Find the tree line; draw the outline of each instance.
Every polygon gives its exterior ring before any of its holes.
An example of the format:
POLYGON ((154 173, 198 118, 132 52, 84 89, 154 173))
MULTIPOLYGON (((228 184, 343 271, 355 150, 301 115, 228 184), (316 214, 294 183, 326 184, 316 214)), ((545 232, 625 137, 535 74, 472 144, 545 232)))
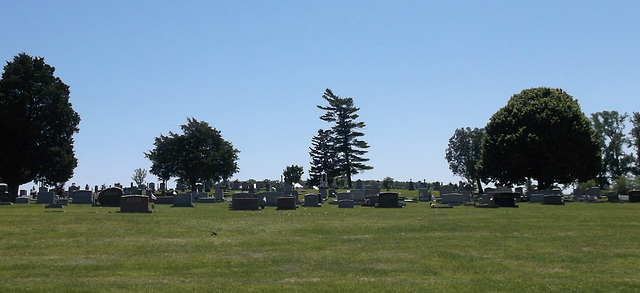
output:
POLYGON ((640 175, 640 113, 634 112, 631 116, 613 111, 604 111, 591 114, 590 119, 582 112, 576 100, 561 89, 541 87, 524 90, 512 96, 507 105, 497 111, 483 128, 458 128, 449 140, 445 155, 452 173, 463 178, 482 192, 482 182, 508 186, 517 185, 525 185, 531 188, 546 189, 558 184, 577 184, 581 187, 596 185, 603 189, 608 188, 618 180, 629 175, 640 175), (627 120, 633 127, 629 133, 624 132, 627 120), (626 148, 635 148, 635 154, 626 152, 626 148))

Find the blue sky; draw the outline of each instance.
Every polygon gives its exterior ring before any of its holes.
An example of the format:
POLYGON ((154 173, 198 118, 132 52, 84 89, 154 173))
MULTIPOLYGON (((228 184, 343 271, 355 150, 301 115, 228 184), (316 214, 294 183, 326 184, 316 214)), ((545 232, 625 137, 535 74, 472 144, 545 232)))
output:
MULTIPOLYGON (((278 179, 286 165, 303 165, 307 177, 310 143, 317 130, 331 127, 317 117, 324 113, 316 108, 326 87, 342 97, 352 97, 359 108, 360 120, 366 123, 364 140, 371 146, 367 155, 374 169, 353 177, 380 180, 388 176, 400 181, 417 180, 456 182, 461 179, 452 175, 443 154, 456 127, 484 127, 490 118, 510 97, 524 89, 542 86, 562 88, 578 100, 585 114, 606 110, 625 112, 640 111, 640 34, 640 1, 3 1, 0 16, 0 59, 7 62, 20 52, 42 57, 57 70, 55 74, 71 87, 71 102, 83 120, 75 137, 75 149, 79 164, 71 181, 83 186, 131 182, 134 169, 151 167, 143 152, 153 149, 153 137, 175 131, 191 117, 208 122, 239 150, 239 171, 233 179, 278 179)), ((146 180, 158 182, 151 174, 146 180)))

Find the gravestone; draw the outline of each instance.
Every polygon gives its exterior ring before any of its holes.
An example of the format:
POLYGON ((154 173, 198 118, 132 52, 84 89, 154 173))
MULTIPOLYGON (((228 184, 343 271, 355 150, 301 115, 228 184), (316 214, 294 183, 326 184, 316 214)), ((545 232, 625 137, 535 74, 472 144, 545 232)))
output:
POLYGON ((528 203, 542 203, 544 199, 544 194, 540 193, 535 193, 530 195, 528 203))
POLYGON ((294 198, 290 196, 286 196, 282 197, 278 197, 277 200, 277 210, 292 210, 297 209, 297 207, 296 202, 294 198))
POLYGON ((518 194, 511 192, 507 192, 503 193, 501 192, 497 192, 492 194, 493 198, 493 202, 496 206, 501 207, 518 207, 515 203, 515 198, 518 197, 518 194))
POLYGON ((369 206, 374 207, 377 205, 378 201, 378 195, 376 194, 374 195, 367 195, 364 203, 363 206, 369 206))
POLYGON ((241 190, 244 191, 249 191, 249 183, 247 182, 242 182, 241 185, 241 190))
POLYGON ((281 192, 262 192, 264 193, 259 193, 257 194, 257 198, 258 198, 265 201, 265 205, 268 206, 273 207, 277 207, 278 205, 278 197, 282 197, 285 195, 281 192))
POLYGON ((149 213, 148 200, 149 199, 147 196, 139 195, 128 195, 120 197, 120 213, 149 213))
POLYGON ((473 201, 473 196, 472 191, 468 190, 463 190, 459 193, 461 194, 463 198, 463 202, 469 202, 473 201))
POLYGON ((585 193, 587 200, 592 201, 594 201, 600 198, 600 188, 598 187, 592 187, 588 189, 587 189, 585 193))
POLYGON ((378 202, 376 206, 376 207, 381 208, 396 208, 403 207, 399 204, 398 200, 399 198, 398 193, 390 192, 383 192, 378 195, 378 202))
POLYGON ((564 203, 561 195, 553 194, 546 194, 548 195, 544 195, 543 202, 543 204, 548 205, 562 205, 566 204, 564 203))
POLYGON ((351 193, 338 193, 337 195, 337 199, 338 201, 343 200, 351 200, 353 199, 351 193))
POLYGON ((19 197, 26 197, 27 195, 27 190, 25 190, 21 189, 19 192, 19 197))
POLYGON ((615 191, 609 191, 607 194, 607 201, 613 203, 619 203, 620 201, 620 199, 618 193, 615 191))
POLYGON ((71 199, 73 204, 94 204, 93 192, 90 190, 78 190, 71 193, 70 196, 71 199))
POLYGON ((630 190, 628 194, 628 199, 629 203, 636 203, 640 202, 640 190, 630 190))
POLYGON ((55 197, 55 196, 54 192, 47 191, 45 192, 39 192, 36 202, 38 204, 50 204, 54 203, 55 197))
POLYGON ((151 182, 152 183, 148 183, 148 184, 149 191, 150 189, 153 194, 156 190, 155 189, 155 183, 151 182))
POLYGON ((230 210, 258 210, 260 206, 259 203, 259 199, 255 197, 247 198, 239 197, 235 197, 235 193, 232 198, 232 202, 230 206, 230 210))
POLYGON ((321 199, 321 195, 319 194, 306 194, 304 198, 304 202, 303 206, 308 207, 320 207, 322 202, 321 199))
POLYGON ((457 205, 463 205, 464 203, 464 199, 462 194, 454 193, 448 193, 450 194, 445 194, 441 195, 441 199, 440 203, 444 204, 457 205))
POLYGON ((343 200, 339 200, 338 203, 338 207, 341 208, 354 208, 354 201, 349 199, 345 199, 343 200))
POLYGON ((363 204, 366 199, 366 197, 365 190, 361 189, 357 189, 359 190, 351 190, 351 195, 354 202, 354 204, 359 205, 363 204))
POLYGON ((410 179, 409 183, 408 184, 408 190, 412 191, 415 190, 415 183, 410 179))
POLYGON ((374 196, 378 194, 379 192, 379 190, 371 188, 366 188, 365 191, 365 197, 370 196, 374 196))
POLYGON ((440 197, 441 197, 446 194, 450 194, 453 193, 453 189, 452 186, 448 185, 444 185, 440 187, 440 197))
POLYGON ((120 206, 121 202, 120 196, 121 198, 124 194, 124 193, 122 189, 118 187, 112 187, 104 190, 99 193, 98 196, 97 200, 100 205, 105 206, 120 206))
POLYGON ((584 201, 585 199, 585 191, 582 189, 576 189, 578 188, 574 189, 572 195, 573 193, 573 201, 575 202, 584 201))
POLYGON ((424 202, 431 201, 431 196, 428 188, 418 188, 418 201, 424 202))
POLYGON ((28 204, 30 203, 30 199, 27 197, 17 197, 15 201, 16 204, 28 204))
POLYGON ((355 188, 358 189, 362 189, 363 187, 363 183, 361 179, 358 179, 355 184, 355 188))
POLYGON ((328 198, 328 188, 324 187, 320 187, 319 190, 319 194, 320 194, 322 199, 325 200, 328 198))
POLYGON ((224 200, 224 190, 221 188, 216 188, 214 192, 214 195, 216 202, 223 202, 224 200))
POLYGON ((194 207, 193 202, 193 198, 191 194, 180 194, 178 195, 173 197, 173 206, 171 207, 194 207))

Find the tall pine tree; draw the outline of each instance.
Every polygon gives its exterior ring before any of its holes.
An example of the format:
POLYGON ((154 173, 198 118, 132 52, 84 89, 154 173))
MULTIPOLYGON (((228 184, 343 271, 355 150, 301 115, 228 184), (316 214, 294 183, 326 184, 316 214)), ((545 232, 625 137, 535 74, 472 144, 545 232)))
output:
POLYGON ((331 131, 319 129, 317 135, 312 138, 312 146, 309 153, 311 158, 309 173, 309 179, 306 185, 313 186, 319 186, 322 182, 323 178, 323 174, 326 174, 328 182, 332 182, 334 177, 336 176, 335 153, 332 149, 331 138, 331 131))
POLYGON ((330 129, 331 144, 332 150, 336 155, 336 171, 339 176, 345 176, 347 187, 351 188, 352 184, 351 176, 360 172, 374 168, 365 164, 370 159, 362 157, 367 153, 369 146, 365 141, 359 139, 365 135, 358 130, 366 126, 364 122, 357 122, 358 114, 356 114, 359 108, 355 107, 352 97, 343 98, 334 94, 330 89, 326 89, 322 97, 329 105, 325 106, 316 105, 320 109, 327 112, 319 118, 334 125, 330 129))

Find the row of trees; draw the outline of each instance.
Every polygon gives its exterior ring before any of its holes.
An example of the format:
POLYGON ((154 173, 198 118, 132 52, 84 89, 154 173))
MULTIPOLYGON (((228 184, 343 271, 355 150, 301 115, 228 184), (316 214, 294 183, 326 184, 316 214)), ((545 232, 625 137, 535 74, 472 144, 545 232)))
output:
POLYGON ((605 111, 592 114, 590 119, 584 115, 575 99, 562 90, 541 87, 524 90, 520 93, 512 96, 507 105, 496 112, 484 128, 458 128, 450 139, 445 153, 445 157, 453 174, 462 177, 482 191, 481 182, 487 183, 494 182, 499 185, 523 185, 532 186, 534 180, 538 189, 546 189, 555 184, 569 184, 597 179, 601 188, 605 188, 618 178, 630 173, 638 175, 640 155, 627 154, 624 152, 626 147, 635 147, 637 154, 640 147, 640 114, 634 113, 630 120, 633 126, 629 139, 624 133, 624 127, 628 114, 619 115, 616 111, 605 111))

